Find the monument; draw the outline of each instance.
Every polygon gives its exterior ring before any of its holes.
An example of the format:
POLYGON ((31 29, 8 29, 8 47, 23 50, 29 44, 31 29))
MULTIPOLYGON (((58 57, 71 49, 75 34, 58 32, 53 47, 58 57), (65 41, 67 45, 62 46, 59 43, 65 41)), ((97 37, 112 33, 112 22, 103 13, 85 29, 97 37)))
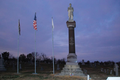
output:
POLYGON ((115 76, 118 76, 118 69, 119 67, 115 62, 114 67, 115 76))
POLYGON ((73 12, 74 10, 71 4, 71 2, 68 8, 68 13, 69 19, 66 23, 69 31, 69 53, 67 57, 67 61, 66 64, 61 72, 62 73, 57 74, 62 76, 66 75, 75 76, 85 76, 83 73, 83 72, 79 66, 77 62, 77 56, 75 52, 75 41, 74 28, 76 27, 76 23, 73 19, 73 12))
POLYGON ((82 65, 85 65, 84 60, 82 60, 82 65))
POLYGON ((3 61, 2 55, 1 53, 0 65, 0 71, 6 71, 5 66, 4 68, 3 61))

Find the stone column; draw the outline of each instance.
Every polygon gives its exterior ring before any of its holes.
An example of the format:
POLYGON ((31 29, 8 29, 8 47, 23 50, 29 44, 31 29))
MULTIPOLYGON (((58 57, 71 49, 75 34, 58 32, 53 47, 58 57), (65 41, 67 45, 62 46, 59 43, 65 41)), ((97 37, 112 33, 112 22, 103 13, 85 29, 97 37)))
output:
POLYGON ((69 32, 68 30, 69 34, 69 53, 67 57, 67 65, 68 63, 71 64, 78 62, 77 61, 77 57, 75 53, 75 38, 74 29, 76 26, 76 22, 74 21, 68 21, 66 22, 69 32))
POLYGON ((74 22, 71 22, 67 21, 66 23, 69 30, 69 53, 75 53, 75 38, 74 35, 75 37, 74 33, 74 29, 76 26, 75 20, 74 22))

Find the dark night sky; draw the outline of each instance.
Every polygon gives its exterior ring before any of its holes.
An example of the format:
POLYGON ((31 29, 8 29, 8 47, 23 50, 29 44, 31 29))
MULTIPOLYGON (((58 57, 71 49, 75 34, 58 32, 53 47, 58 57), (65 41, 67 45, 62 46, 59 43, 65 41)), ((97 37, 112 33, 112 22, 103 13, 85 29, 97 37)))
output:
POLYGON ((53 17, 54 25, 54 49, 55 57, 58 58, 66 58, 68 54, 68 29, 66 25, 66 21, 68 20, 68 14, 67 10, 69 6, 69 2, 70 4, 71 2, 74 9, 74 19, 76 22, 75 34, 76 52, 78 60, 80 62, 83 58, 86 62, 87 60, 94 61, 109 61, 107 60, 114 61, 120 61, 120 0, 0 0, 0 53, 6 51, 10 52, 13 56, 17 56, 17 52, 18 32, 18 19, 20 19, 21 30, 20 41, 20 54, 27 54, 35 51, 35 31, 33 27, 33 25, 34 15, 36 11, 37 21, 37 27, 38 29, 36 33, 36 49, 38 53, 44 53, 49 57, 53 56, 52 55, 52 26, 51 17, 53 17))

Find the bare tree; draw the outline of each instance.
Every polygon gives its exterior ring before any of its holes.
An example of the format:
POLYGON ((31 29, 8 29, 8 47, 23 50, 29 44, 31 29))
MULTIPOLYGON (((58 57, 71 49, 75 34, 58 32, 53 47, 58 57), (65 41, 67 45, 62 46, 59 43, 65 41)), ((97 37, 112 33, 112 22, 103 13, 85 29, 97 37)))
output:
POLYGON ((47 59, 47 58, 46 54, 42 53, 39 55, 41 56, 41 60, 43 60, 47 59))

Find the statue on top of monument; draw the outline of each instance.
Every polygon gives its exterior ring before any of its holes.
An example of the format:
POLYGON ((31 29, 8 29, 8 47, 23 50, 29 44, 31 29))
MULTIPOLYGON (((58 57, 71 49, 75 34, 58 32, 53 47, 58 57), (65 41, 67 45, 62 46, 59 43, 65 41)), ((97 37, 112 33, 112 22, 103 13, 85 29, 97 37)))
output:
POLYGON ((73 21, 73 12, 74 10, 71 3, 69 5, 71 6, 68 7, 68 11, 69 21, 73 21))

